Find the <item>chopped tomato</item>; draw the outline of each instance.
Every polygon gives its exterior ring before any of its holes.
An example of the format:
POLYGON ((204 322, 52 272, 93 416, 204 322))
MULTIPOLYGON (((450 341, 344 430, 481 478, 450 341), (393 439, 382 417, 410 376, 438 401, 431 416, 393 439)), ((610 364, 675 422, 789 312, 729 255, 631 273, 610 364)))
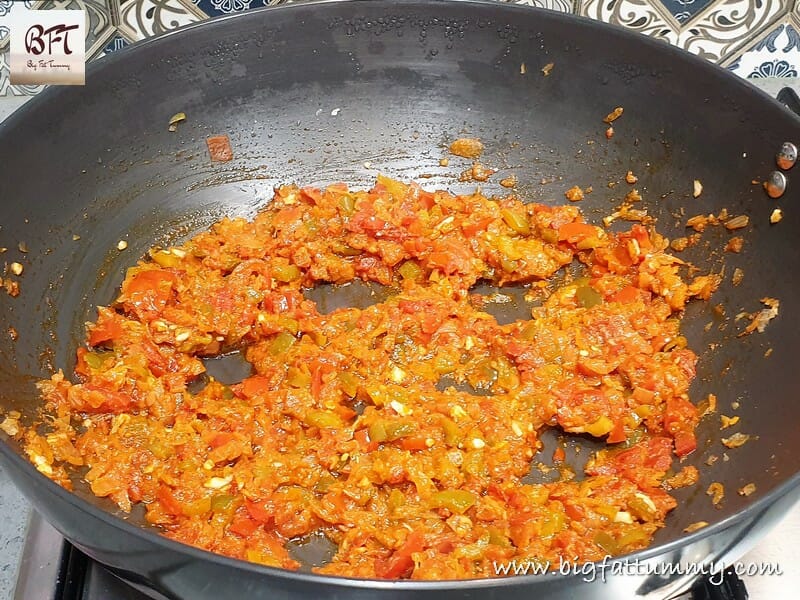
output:
POLYGON ((429 210, 435 205, 436 199, 435 194, 423 190, 418 188, 419 190, 417 199, 417 203, 419 207, 425 210, 429 210))
POLYGON ((413 571, 414 567, 413 553, 420 552, 424 549, 424 541, 422 535, 416 532, 411 532, 402 546, 391 554, 393 555, 386 559, 376 559, 375 564, 375 572, 377 577, 384 579, 396 579, 409 577, 413 571))
POLYGON ((103 413, 105 412, 114 414, 126 411, 131 407, 133 401, 130 395, 121 391, 111 389, 105 385, 100 385, 93 383, 85 383, 83 389, 83 393, 76 396, 75 400, 77 405, 76 408, 87 413, 103 413))
POLYGON ((237 386, 233 386, 234 391, 247 398, 252 398, 271 391, 271 379, 261 375, 255 375, 245 379, 237 386))
POLYGON ((440 243, 435 246, 438 248, 427 256, 428 267, 441 269, 445 274, 450 275, 459 272, 465 273, 470 269, 471 252, 461 244, 449 243, 440 243))
POLYGON ((244 503, 246 510, 252 519, 263 524, 269 524, 274 523, 274 514, 271 510, 267 508, 264 502, 257 502, 246 499, 244 503))
POLYGON ((149 269, 140 271, 130 279, 126 280, 126 284, 123 287, 123 292, 128 295, 139 293, 156 292, 163 296, 167 294, 171 287, 176 283, 177 279, 176 275, 170 271, 159 269, 149 269))
POLYGON ((234 434, 230 433, 220 433, 214 436, 209 445, 213 450, 222 446, 223 446, 235 438, 234 434))
MULTIPOLYGON (((402 242, 403 248, 408 252, 415 256, 419 257, 424 253, 432 249, 433 243, 429 240, 422 238, 414 238, 410 239, 407 239, 402 242)), ((419 220, 415 220, 415 223, 419 223, 419 220)))
POLYGON ((98 311, 98 321, 90 328, 88 340, 90 346, 96 346, 104 342, 111 341, 121 338, 124 334, 122 323, 123 318, 115 312, 102 306, 98 311))
POLYGON ((415 451, 424 450, 428 447, 427 442, 425 437, 417 436, 413 437, 408 437, 402 438, 401 442, 401 446, 404 450, 411 451, 415 451))
POLYGON ((576 521, 582 521, 586 516, 586 511, 581 505, 567 499, 563 501, 564 508, 567 516, 576 521))
POLYGON ((373 205, 369 203, 363 203, 358 206, 357 210, 350 218, 346 226, 349 231, 374 235, 386 229, 388 223, 375 214, 373 205))
POLYGON ((400 310, 408 314, 420 314, 431 308, 434 304, 432 302, 425 300, 420 301, 414 300, 400 299, 398 303, 400 310))
POLYGON ((363 451, 367 452, 371 452, 375 450, 379 447, 379 443, 374 441, 370 440, 368 430, 366 429, 358 429, 354 434, 354 439, 358 442, 359 446, 363 451))
POLYGON ((675 451, 678 456, 684 456, 690 453, 696 449, 696 440, 693 431, 695 425, 698 418, 696 407, 687 400, 679 397, 672 397, 667 399, 664 417, 664 429, 675 437, 675 451))
POLYGON ((143 340, 139 346, 143 354, 148 360, 150 370, 159 378, 169 372, 173 372, 178 369, 175 361, 166 356, 160 351, 158 346, 149 340, 143 340))
POLYGON ((123 284, 122 291, 126 299, 125 306, 131 310, 143 320, 151 320, 162 312, 173 295, 173 287, 178 279, 175 273, 162 269, 148 269, 137 273, 123 284))
POLYGON ((309 187, 305 187, 301 189, 301 193, 314 204, 321 204, 323 200, 323 196, 322 192, 317 188, 309 187))
POLYGON ((672 464, 672 443, 669 438, 659 437, 653 437, 626 450, 610 453, 597 463, 587 466, 587 473, 591 475, 621 475, 644 487, 657 487, 661 479, 672 464))
POLYGON ((646 251, 652 249, 652 243, 649 235, 646 229, 641 224, 634 224, 631 228, 630 232, 622 234, 620 237, 624 238, 635 239, 639 247, 642 251, 646 251))
POLYGON ((598 235, 596 227, 590 224, 575 222, 570 222, 560 226, 558 230, 558 239, 561 241, 566 241, 572 243, 577 243, 587 238, 596 236, 598 235))
POLYGON ((162 509, 168 514, 175 516, 179 516, 183 515, 183 507, 180 501, 175 496, 172 490, 169 486, 163 484, 159 486, 156 496, 157 501, 161 504, 162 509))
POLYGON ((227 530, 243 537, 249 537, 258 529, 262 526, 259 522, 245 515, 237 515, 231 522, 227 530))
POLYGON ((230 141, 227 135, 220 135, 216 136, 207 137, 206 142, 211 160, 215 162, 226 162, 232 160, 233 154, 230 141))
POLYGON ((694 433, 686 431, 688 432, 681 432, 676 434, 674 439, 675 447, 675 452, 677 456, 682 457, 691 453, 697 448, 697 442, 694 433))
POLYGON ((474 237, 478 233, 486 230, 490 224, 495 221, 495 217, 484 217, 484 218, 466 223, 462 223, 461 228, 465 235, 469 237, 474 237))
POLYGON ((335 367, 333 365, 315 360, 311 367, 311 373, 312 377, 311 382, 311 394, 313 398, 318 399, 320 398, 325 376, 334 371, 335 367))
POLYGON ((76 361, 75 372, 80 375, 84 377, 89 377, 90 373, 89 367, 85 359, 88 351, 85 347, 79 347, 76 352, 76 361))
POLYGON ((623 422, 620 420, 615 423, 613 428, 609 434, 606 440, 609 443, 617 443, 624 442, 627 438, 624 427, 623 422))
POLYGON ((639 288, 632 286, 627 286, 610 296, 609 300, 613 302, 626 303, 630 303, 636 301, 641 297, 641 291, 639 288))

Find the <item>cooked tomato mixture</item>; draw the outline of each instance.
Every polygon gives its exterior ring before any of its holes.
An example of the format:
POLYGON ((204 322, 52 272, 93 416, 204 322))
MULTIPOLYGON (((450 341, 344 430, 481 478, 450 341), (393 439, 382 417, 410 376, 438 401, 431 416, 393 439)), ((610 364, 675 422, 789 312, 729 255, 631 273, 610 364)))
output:
POLYGON ((154 250, 126 274, 118 299, 87 326, 87 346, 79 349, 73 381, 60 372, 40 384, 48 412, 49 434, 25 431, 26 452, 41 471, 66 486, 78 471, 97 496, 110 498, 124 511, 143 503, 147 520, 172 539, 237 558, 288 569, 298 568, 287 543, 323 535, 338 547, 333 558, 316 572, 367 578, 453 579, 496 576, 494 563, 512 559, 589 561, 646 547, 676 502, 661 485, 675 457, 693 452, 698 412, 687 396, 697 360, 679 331, 681 311, 692 296, 707 299, 719 282, 715 275, 688 276, 683 262, 665 252, 668 240, 638 224, 619 234, 585 222, 577 207, 522 203, 519 199, 450 194, 379 177, 372 190, 355 191, 340 183, 323 189, 284 186, 253 220, 225 219, 178 247, 154 250), (540 485, 527 482, 546 427, 605 439, 609 446, 590 460, 583 474, 540 485), (323 283, 348 284, 357 279, 392 287, 388 298, 364 309, 341 308, 324 315, 303 291, 323 283), (487 299, 471 292, 477 282, 530 285, 531 318, 503 325, 485 311, 487 299), (252 365, 252 376, 228 386, 205 376, 203 359, 239 349, 252 365), (579 279, 563 273, 572 262, 584 273, 579 279))

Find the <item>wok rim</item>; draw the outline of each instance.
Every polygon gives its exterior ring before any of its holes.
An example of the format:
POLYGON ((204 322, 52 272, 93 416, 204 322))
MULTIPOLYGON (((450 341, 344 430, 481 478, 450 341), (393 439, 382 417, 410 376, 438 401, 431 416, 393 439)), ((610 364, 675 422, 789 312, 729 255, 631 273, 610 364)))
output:
MULTIPOLYGON (((617 36, 659 53, 671 55, 677 66, 685 65, 736 88, 737 97, 749 96, 757 102, 769 102, 775 110, 781 110, 800 127, 800 115, 795 115, 774 98, 725 69, 675 46, 639 33, 580 15, 536 7, 502 3, 492 0, 312 0, 299 4, 266 6, 198 21, 140 41, 88 63, 86 69, 87 79, 104 71, 111 72, 132 53, 166 44, 189 35, 197 28, 210 29, 230 20, 254 19, 265 13, 292 11, 299 13, 320 5, 339 5, 404 8, 410 6, 466 7, 475 6, 510 14, 529 14, 533 11, 550 19, 574 27, 583 27, 604 31, 607 36, 617 36)), ((379 589, 406 591, 464 590, 515 586, 534 578, 540 581, 552 581, 551 573, 468 579, 421 581, 356 578, 295 571, 262 565, 226 556, 173 540, 159 533, 156 527, 138 526, 95 505, 60 486, 39 472, 32 463, 11 448, 4 439, 0 439, 0 452, 13 466, 60 500, 102 522, 149 543, 155 543, 174 553, 193 559, 213 562, 223 567, 248 571, 254 574, 297 582, 334 586, 338 588, 379 589)), ((800 467, 794 473, 769 492, 728 517, 671 541, 608 559, 607 564, 636 560, 641 562, 669 554, 749 520, 755 520, 771 505, 800 485, 800 467)), ((0 138, 11 133, 16 123, 35 111, 58 102, 59 94, 67 92, 60 86, 50 86, 16 110, 0 124, 0 138)), ((577 573, 562 577, 571 580, 581 575, 577 573)), ((604 561, 593 561, 597 566, 604 561)))

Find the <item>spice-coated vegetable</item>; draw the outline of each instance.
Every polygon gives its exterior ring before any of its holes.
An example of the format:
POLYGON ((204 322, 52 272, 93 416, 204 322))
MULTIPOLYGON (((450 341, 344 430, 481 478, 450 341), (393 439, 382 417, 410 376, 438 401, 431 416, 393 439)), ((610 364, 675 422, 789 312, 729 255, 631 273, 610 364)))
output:
POLYGON ((127 273, 115 304, 100 308, 70 379, 60 372, 39 384, 48 407, 47 429, 13 427, 39 471, 69 487, 69 468, 87 467, 85 478, 95 495, 109 498, 126 511, 143 503, 147 520, 173 539, 262 564, 292 569, 299 566, 286 549, 288 540, 323 533, 339 550, 318 572, 356 577, 432 579, 495 576, 493 563, 518 558, 557 561, 559 556, 587 561, 644 548, 677 502, 660 486, 674 458, 694 451, 698 411, 687 398, 697 360, 679 331, 679 317, 691 297, 708 298, 719 280, 701 275, 685 280, 682 263, 663 251, 667 241, 639 224, 617 234, 585 222, 577 206, 525 205, 517 199, 433 192, 381 176, 371 190, 357 191, 338 183, 325 189, 279 186, 271 203, 252 220, 225 219, 176 248, 155 248, 127 273), (565 479, 547 484, 524 483, 539 446, 538 431, 550 425, 603 439, 610 444, 588 462, 585 480, 565 479), (529 318, 500 325, 471 290, 481 279, 497 286, 546 281, 580 256, 582 277, 548 287, 529 318), (389 286, 395 291, 371 306, 323 312, 303 291, 321 283, 346 284, 360 279, 389 286), (237 348, 254 368, 243 381, 227 385, 210 378, 199 386, 204 358, 237 348))

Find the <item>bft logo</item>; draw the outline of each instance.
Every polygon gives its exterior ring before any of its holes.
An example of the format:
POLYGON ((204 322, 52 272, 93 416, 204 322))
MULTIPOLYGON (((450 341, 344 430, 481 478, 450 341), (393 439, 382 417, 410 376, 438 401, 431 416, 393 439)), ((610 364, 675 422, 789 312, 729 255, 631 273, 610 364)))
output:
POLYGON ((10 26, 10 83, 15 84, 28 84, 84 85, 85 81, 85 15, 83 10, 28 10, 12 14, 10 26))
POLYGON ((27 52, 38 56, 44 53, 47 48, 47 54, 53 54, 53 48, 54 44, 61 44, 61 51, 66 55, 71 55, 72 51, 69 46, 69 32, 78 29, 78 25, 73 25, 59 24, 47 29, 38 24, 29 28, 25 36, 25 46, 27 52))

